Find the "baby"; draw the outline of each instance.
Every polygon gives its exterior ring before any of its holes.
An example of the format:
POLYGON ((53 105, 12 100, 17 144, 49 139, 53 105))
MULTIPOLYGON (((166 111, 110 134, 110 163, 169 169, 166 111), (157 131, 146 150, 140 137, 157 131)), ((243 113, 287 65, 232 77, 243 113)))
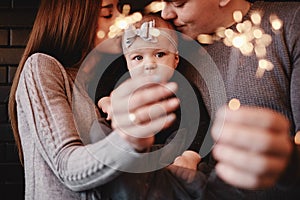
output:
MULTIPOLYGON (((170 81, 179 62, 179 57, 177 47, 178 40, 176 33, 171 25, 158 16, 152 15, 145 15, 141 21, 133 25, 129 26, 129 28, 124 31, 122 42, 122 47, 123 51, 131 78, 134 78, 140 76, 144 76, 148 74, 158 74, 162 81, 165 82, 170 81)), ((196 170, 197 166, 201 159, 199 153, 199 149, 196 151, 188 150, 184 151, 182 155, 177 157, 174 161, 173 164, 180 167, 196 170)), ((104 97, 99 100, 98 105, 101 110, 105 113, 107 113, 107 119, 110 120, 112 116, 109 97, 104 97)), ((172 134, 163 135, 167 132, 165 130, 164 133, 159 132, 156 136, 167 137, 172 134)), ((163 142, 161 141, 157 143, 163 142)))

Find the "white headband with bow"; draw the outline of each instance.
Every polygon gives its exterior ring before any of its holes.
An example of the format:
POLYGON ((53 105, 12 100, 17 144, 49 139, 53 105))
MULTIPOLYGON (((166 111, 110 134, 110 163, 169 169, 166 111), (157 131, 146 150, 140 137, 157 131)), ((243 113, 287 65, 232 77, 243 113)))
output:
POLYGON ((156 43, 158 42, 158 38, 160 35, 166 37, 170 42, 177 52, 177 44, 173 38, 166 31, 160 30, 157 28, 155 28, 155 21, 153 20, 148 22, 144 22, 139 29, 135 29, 137 28, 131 24, 124 32, 123 37, 123 51, 127 53, 128 48, 133 44, 137 37, 141 38, 143 41, 151 43, 156 43))

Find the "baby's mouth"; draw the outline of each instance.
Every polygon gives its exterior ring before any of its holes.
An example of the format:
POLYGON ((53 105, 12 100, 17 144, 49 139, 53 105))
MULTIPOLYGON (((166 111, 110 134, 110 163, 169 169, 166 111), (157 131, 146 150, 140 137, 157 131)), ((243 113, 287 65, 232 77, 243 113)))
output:
POLYGON ((157 73, 156 72, 156 68, 149 68, 151 69, 146 69, 145 72, 145 74, 149 75, 157 73))

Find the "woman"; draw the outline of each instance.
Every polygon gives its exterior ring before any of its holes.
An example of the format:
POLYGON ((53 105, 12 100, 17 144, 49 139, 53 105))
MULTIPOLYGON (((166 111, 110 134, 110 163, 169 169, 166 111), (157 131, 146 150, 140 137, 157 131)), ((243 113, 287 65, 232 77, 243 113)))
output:
MULTIPOLYGON (((82 87, 85 83, 74 86, 78 69, 89 52, 107 38, 97 38, 98 31, 107 33, 114 20, 119 14, 117 7, 117 0, 67 0, 63 1, 57 0, 42 0, 27 46, 18 68, 11 90, 9 104, 9 112, 15 138, 19 151, 20 160, 24 164, 25 174, 25 199, 84 199, 97 198, 97 192, 93 188, 100 186, 108 182, 118 175, 121 167, 130 167, 136 158, 143 156, 137 151, 142 151, 150 146, 153 142, 153 137, 138 138, 119 131, 114 131, 94 144, 86 145, 88 141, 90 128, 98 118, 99 114, 93 102, 82 87), (73 111, 72 106, 74 99, 82 104, 73 111)), ((132 83, 127 85, 128 89, 126 94, 116 93, 115 96, 120 103, 125 105, 128 101, 130 90, 159 80, 155 77, 149 77, 145 79, 138 79, 132 83)), ((153 85, 149 90, 156 94, 155 98, 165 98, 171 95, 170 91, 163 88, 164 84, 158 85, 153 85)), ((177 107, 164 104, 160 105, 170 112, 177 107)), ((132 129, 129 124, 121 130, 135 131, 134 123, 132 129)), ((107 129, 104 124, 100 124, 99 134, 107 129)), ((150 123, 148 131, 157 128, 155 123, 150 123)), ((164 118, 171 116, 156 116, 157 120, 167 120, 164 118)), ((143 94, 142 90, 135 93, 132 97, 143 94)), ((91 70, 87 70, 85 74, 89 77, 91 70)), ((151 103, 155 101, 150 99, 147 103, 151 103)), ((148 136, 146 132, 141 134, 148 136)))

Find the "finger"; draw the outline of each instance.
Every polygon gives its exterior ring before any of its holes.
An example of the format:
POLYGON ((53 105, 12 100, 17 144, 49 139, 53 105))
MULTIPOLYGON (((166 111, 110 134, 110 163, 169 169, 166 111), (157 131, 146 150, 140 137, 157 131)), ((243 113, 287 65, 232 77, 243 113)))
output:
POLYGON ((139 109, 138 109, 134 112, 136 116, 138 124, 139 123, 141 123, 141 124, 150 122, 155 119, 159 117, 164 116, 176 110, 179 106, 179 99, 175 98, 172 98, 153 105, 145 106, 139 109))
POLYGON ((110 113, 108 113, 107 116, 106 120, 111 120, 112 119, 110 113))
POLYGON ((273 186, 275 184, 276 180, 275 178, 271 176, 264 177, 252 176, 254 175, 250 173, 246 173, 243 171, 241 171, 237 168, 232 167, 222 163, 218 163, 215 168, 216 168, 216 172, 218 176, 226 182, 233 186, 246 189, 261 189, 273 186))
POLYGON ((226 164, 245 172, 254 174, 258 176, 271 176, 278 177, 281 171, 286 167, 287 163, 287 159, 284 157, 273 156, 265 154, 258 154, 240 149, 230 147, 232 146, 221 145, 219 144, 214 147, 213 152, 213 157, 221 163, 226 164), (233 160, 232 155, 235 155, 233 160))
POLYGON ((138 89, 143 87, 148 86, 154 85, 160 83, 161 81, 160 77, 156 75, 150 75, 146 76, 140 76, 133 79, 128 79, 124 82, 110 94, 113 95, 117 97, 117 98, 121 98, 126 97, 131 94, 138 89))
POLYGON ((171 83, 163 84, 159 84, 153 85, 150 87, 145 88, 138 90, 135 91, 131 93, 126 97, 119 98, 116 96, 112 95, 112 97, 111 101, 114 114, 115 115, 124 112, 131 112, 140 107, 158 102, 162 99, 165 99, 171 96, 176 92, 178 87, 176 83, 170 82, 171 83))
POLYGON ((179 165, 175 165, 174 163, 170 165, 167 167, 168 170, 172 172, 172 174, 173 174, 178 177, 180 178, 184 177, 183 176, 184 171, 182 169, 184 168, 177 166, 179 165))
POLYGON ((274 134, 272 130, 259 127, 255 127, 242 124, 237 124, 229 122, 222 124, 215 122, 212 128, 212 135, 215 141, 222 144, 226 144, 234 146, 238 148, 243 148, 248 150, 248 151, 269 153, 272 154, 288 155, 291 151, 290 144, 291 143, 289 133, 274 134))
POLYGON ((173 173, 174 175, 187 183, 190 183, 194 181, 196 177, 197 173, 197 171, 192 169, 185 168, 181 166, 177 166, 176 164, 172 164, 167 167, 167 169, 171 171, 172 175, 173 173))
POLYGON ((108 107, 110 104, 110 97, 105 97, 101 98, 98 102, 98 107, 103 109, 104 108, 108 107))
POLYGON ((226 107, 223 107, 219 110, 218 111, 216 115, 216 120, 222 121, 225 122, 230 122, 240 124, 244 124, 246 125, 259 127, 263 128, 267 128, 277 132, 280 132, 284 130, 288 130, 289 128, 289 123, 285 116, 270 109, 265 108, 251 107, 244 106, 239 108, 238 110, 233 110, 229 109, 226 105, 226 107))
POLYGON ((136 93, 133 93, 131 97, 129 99, 129 103, 130 107, 129 108, 130 110, 134 110, 144 105, 151 104, 160 101, 161 99, 165 99, 169 97, 174 95, 178 89, 178 85, 174 82, 168 82, 170 83, 156 85, 151 87, 151 89, 147 88, 136 91, 136 93))
POLYGON ((182 158, 182 156, 177 156, 179 157, 176 157, 173 163, 173 165, 180 167, 187 167, 185 166, 186 162, 185 164, 185 159, 182 158))
POLYGON ((171 99, 165 100, 159 103, 157 103, 153 105, 148 105, 136 110, 137 111, 135 111, 131 113, 135 115, 135 119, 136 120, 132 121, 129 116, 130 112, 121 113, 117 114, 113 113, 114 115, 113 128, 119 127, 126 127, 134 125, 132 124, 141 125, 145 123, 150 123, 154 120, 160 117, 165 116, 170 113, 174 111, 178 108, 179 104, 179 100, 177 98, 173 98, 171 99))
POLYGON ((117 125, 113 123, 113 126, 119 131, 127 135, 129 136, 127 137, 140 138, 145 138, 153 136, 157 133, 166 128, 170 126, 176 118, 175 114, 171 113, 171 114, 166 115, 151 121, 152 122, 144 125, 140 125, 136 124, 136 125, 133 124, 132 126, 124 128, 125 127, 121 127, 115 126, 117 125))
POLYGON ((179 167, 175 165, 173 164, 175 163, 168 165, 166 168, 175 175, 178 175, 178 171, 179 167))

